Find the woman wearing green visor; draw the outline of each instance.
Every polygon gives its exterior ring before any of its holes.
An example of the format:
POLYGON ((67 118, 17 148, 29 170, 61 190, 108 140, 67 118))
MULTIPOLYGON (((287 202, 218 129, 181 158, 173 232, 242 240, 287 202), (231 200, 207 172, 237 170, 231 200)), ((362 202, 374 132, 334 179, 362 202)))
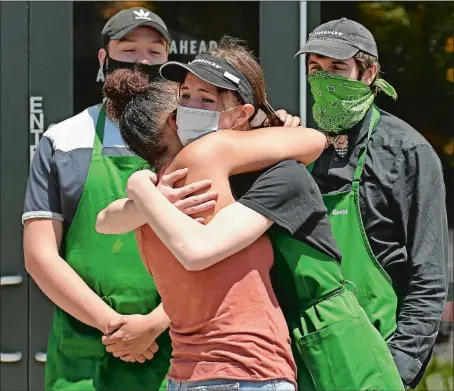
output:
MULTIPOLYGON (((372 325, 356 300, 353 287, 343 279, 340 269, 341 256, 330 231, 330 223, 318 188, 304 166, 293 160, 285 160, 254 176, 255 181, 244 193, 240 190, 246 179, 233 175, 231 184, 236 192, 245 194, 213 217, 213 212, 202 215, 209 224, 202 225, 182 214, 157 195, 149 174, 137 172, 130 180, 131 197, 135 205, 124 209, 125 200, 116 201, 103 211, 98 228, 108 233, 113 225, 116 231, 134 229, 148 223, 179 262, 192 271, 207 269, 231 255, 247 247, 267 231, 273 244, 275 259, 273 274, 273 287, 278 297, 292 335, 294 357, 298 367, 298 388, 304 390, 403 390, 403 386, 385 341, 372 325)), ((161 73, 165 78, 182 83, 180 106, 181 113, 177 113, 178 135, 183 144, 198 139, 181 150, 171 145, 165 145, 167 152, 175 152, 174 156, 166 155, 172 169, 188 167, 190 181, 207 174, 207 161, 214 189, 225 189, 232 171, 222 170, 222 164, 232 168, 231 158, 241 160, 241 133, 239 130, 235 154, 218 153, 225 131, 215 132, 218 126, 208 129, 202 125, 197 135, 183 122, 185 100, 193 99, 184 90, 195 75, 206 83, 216 86, 230 82, 232 87, 218 93, 236 93, 239 103, 221 109, 234 111, 227 128, 225 116, 223 129, 250 130, 250 124, 241 116, 245 113, 254 114, 246 106, 264 105, 264 97, 259 97, 257 83, 251 82, 248 64, 243 59, 250 54, 240 47, 223 42, 209 55, 199 55, 192 64, 168 63, 161 68, 161 73), (226 62, 232 67, 227 73, 224 69, 226 62)), ((158 130, 155 124, 142 125, 142 134, 137 134, 134 118, 151 118, 145 105, 142 114, 137 107, 127 106, 120 121, 120 129, 125 140, 137 153, 151 148, 157 141, 146 135, 157 131, 164 134, 161 143, 172 139, 165 134, 170 131, 167 119, 158 130), (147 139, 150 145, 142 145, 147 139)), ((186 118, 195 124, 208 116, 208 110, 193 110, 186 118)), ((256 144, 265 151, 274 147, 258 130, 256 144)), ((252 150, 243 149, 245 154, 254 154, 252 150)), ((252 163, 249 171, 258 170, 252 163)), ((199 91, 191 90, 192 94, 197 95, 199 91)))

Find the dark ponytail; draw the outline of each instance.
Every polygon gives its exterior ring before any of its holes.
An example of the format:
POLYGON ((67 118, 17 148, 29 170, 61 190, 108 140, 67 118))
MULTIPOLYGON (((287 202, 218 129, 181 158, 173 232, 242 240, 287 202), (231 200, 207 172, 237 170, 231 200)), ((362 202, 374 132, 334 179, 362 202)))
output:
POLYGON ((158 81, 149 83, 148 77, 140 72, 127 69, 118 69, 107 76, 104 84, 103 91, 108 100, 106 110, 109 117, 118 122, 121 135, 128 149, 146 161, 152 166, 156 166, 168 149, 162 142, 163 132, 163 127, 169 116, 177 107, 178 87, 176 83, 165 81, 158 81))

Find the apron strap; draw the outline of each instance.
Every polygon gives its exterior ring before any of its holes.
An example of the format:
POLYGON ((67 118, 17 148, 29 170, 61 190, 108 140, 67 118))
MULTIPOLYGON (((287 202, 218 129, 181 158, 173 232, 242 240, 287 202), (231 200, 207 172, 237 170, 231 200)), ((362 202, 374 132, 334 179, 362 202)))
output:
POLYGON ((315 161, 311 163, 306 167, 308 172, 311 173, 312 173, 313 167, 314 169, 315 162, 315 161))
POLYGON ((372 107, 372 115, 367 136, 367 139, 361 148, 359 157, 352 184, 352 189, 355 190, 359 189, 359 182, 363 171, 365 159, 367 152, 367 146, 374 130, 378 123, 380 116, 379 110, 374 104, 372 107))
POLYGON ((96 129, 94 142, 93 149, 93 156, 98 156, 102 155, 103 141, 105 124, 106 108, 106 104, 104 103, 101 107, 98 117, 96 125, 96 129))

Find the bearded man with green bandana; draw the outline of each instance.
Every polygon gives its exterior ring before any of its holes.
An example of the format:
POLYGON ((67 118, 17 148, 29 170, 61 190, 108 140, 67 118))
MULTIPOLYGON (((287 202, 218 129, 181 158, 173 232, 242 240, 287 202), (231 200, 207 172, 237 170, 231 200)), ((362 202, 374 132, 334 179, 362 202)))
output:
POLYGON ((396 100, 397 94, 393 87, 380 77, 377 45, 371 33, 359 23, 343 18, 322 24, 311 33, 306 44, 295 56, 305 54, 309 82, 314 99, 313 116, 320 130, 326 134, 328 139, 324 153, 309 169, 321 191, 328 211, 333 233, 342 254, 342 271, 345 278, 355 284, 357 298, 372 323, 386 340, 405 386, 413 388, 419 383, 430 359, 437 334, 447 294, 446 269, 448 253, 448 236, 444 181, 440 161, 429 143, 410 125, 390 114, 379 109, 374 103, 375 96, 381 91, 396 100))

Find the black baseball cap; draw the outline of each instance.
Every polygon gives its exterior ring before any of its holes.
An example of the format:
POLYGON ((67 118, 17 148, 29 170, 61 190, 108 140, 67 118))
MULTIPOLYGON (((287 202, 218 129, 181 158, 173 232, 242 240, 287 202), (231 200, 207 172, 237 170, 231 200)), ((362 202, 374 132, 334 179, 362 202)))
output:
POLYGON ((296 53, 295 57, 302 54, 313 53, 341 60, 345 60, 354 56, 359 50, 378 58, 378 52, 375 40, 371 32, 362 25, 352 20, 345 18, 341 19, 330 21, 319 26, 310 34, 307 43, 296 53))
POLYGON ((101 35, 104 48, 110 40, 120 40, 139 26, 149 26, 155 29, 164 37, 168 44, 170 44, 172 40, 170 35, 164 22, 158 15, 142 7, 132 7, 134 8, 125 9, 117 13, 110 19, 108 21, 104 27, 101 35))
POLYGON ((206 54, 198 54, 195 59, 187 64, 179 62, 173 61, 168 62, 162 65, 160 69, 161 76, 168 80, 180 83, 183 83, 188 72, 193 74, 208 83, 220 88, 238 92, 245 104, 250 104, 254 106, 256 113, 258 106, 254 94, 253 88, 245 76, 228 62, 221 58, 206 54))

